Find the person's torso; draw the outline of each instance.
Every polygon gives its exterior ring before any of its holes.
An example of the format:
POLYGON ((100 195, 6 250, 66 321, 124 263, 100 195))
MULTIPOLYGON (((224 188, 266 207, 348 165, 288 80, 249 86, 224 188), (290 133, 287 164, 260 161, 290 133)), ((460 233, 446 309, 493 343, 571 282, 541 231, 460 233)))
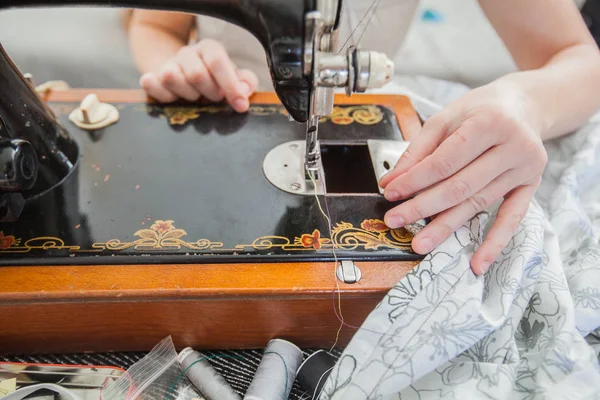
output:
MULTIPOLYGON (((359 42, 361 48, 383 52, 393 59, 399 51, 418 4, 418 0, 344 0, 338 39, 338 49, 345 44, 344 49, 359 42)), ((259 91, 272 91, 272 84, 266 61, 265 51, 259 41, 245 29, 215 18, 203 16, 197 18, 199 40, 210 38, 221 42, 238 68, 246 68, 255 72, 259 79, 259 91)))

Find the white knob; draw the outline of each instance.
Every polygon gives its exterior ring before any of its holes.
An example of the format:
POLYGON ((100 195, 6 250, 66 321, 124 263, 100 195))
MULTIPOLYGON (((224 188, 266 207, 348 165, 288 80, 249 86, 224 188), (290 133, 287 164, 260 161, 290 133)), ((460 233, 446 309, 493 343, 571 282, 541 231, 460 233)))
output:
POLYGON ((394 63, 383 53, 372 51, 370 53, 370 76, 368 86, 368 88, 380 88, 387 83, 391 81, 394 73, 394 63))

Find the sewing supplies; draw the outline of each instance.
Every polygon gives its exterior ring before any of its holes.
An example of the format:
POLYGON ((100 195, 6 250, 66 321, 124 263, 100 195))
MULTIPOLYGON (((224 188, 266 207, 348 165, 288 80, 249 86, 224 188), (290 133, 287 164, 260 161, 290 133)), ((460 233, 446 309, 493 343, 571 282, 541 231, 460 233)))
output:
POLYGON ((297 346, 290 342, 282 339, 273 339, 268 343, 254 378, 244 397, 244 400, 275 400, 288 399, 294 382, 296 378, 296 373, 303 360, 303 355, 301 350, 297 346))
POLYGON ((298 382, 303 389, 309 394, 311 395, 310 399, 317 400, 330 373, 336 363, 336 359, 329 353, 323 350, 319 350, 311 355, 299 366, 297 377, 298 382))
POLYGON ((237 394, 220 374, 215 370, 207 359, 198 352, 190 348, 186 348, 178 354, 178 360, 187 377, 190 381, 202 394, 208 400, 241 400, 241 397, 237 394))

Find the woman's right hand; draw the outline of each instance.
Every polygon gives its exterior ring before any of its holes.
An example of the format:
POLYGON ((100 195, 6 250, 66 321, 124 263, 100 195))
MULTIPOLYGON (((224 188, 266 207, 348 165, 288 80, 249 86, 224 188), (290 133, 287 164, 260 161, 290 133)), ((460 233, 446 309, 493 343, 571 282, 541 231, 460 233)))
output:
POLYGON ((157 72, 145 73, 140 80, 140 84, 149 96, 160 102, 169 103, 179 99, 194 101, 204 98, 214 102, 218 102, 224 99, 238 112, 246 112, 249 107, 249 96, 257 90, 258 78, 252 71, 245 69, 238 70, 236 66, 229 57, 225 49, 218 41, 206 39, 184 47, 157 72))

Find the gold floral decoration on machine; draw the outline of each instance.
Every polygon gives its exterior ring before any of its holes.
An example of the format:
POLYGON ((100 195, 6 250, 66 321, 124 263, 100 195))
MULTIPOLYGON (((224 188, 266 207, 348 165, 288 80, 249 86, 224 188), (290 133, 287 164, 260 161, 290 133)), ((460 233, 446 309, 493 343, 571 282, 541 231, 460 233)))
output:
POLYGON ((325 238, 317 228, 310 233, 304 233, 292 239, 282 236, 267 236, 259 237, 249 244, 239 244, 230 249, 224 248, 224 244, 220 242, 214 242, 208 239, 201 239, 194 241, 187 241, 182 238, 187 235, 187 231, 175 227, 172 220, 156 220, 149 228, 138 230, 134 234, 138 239, 131 241, 122 241, 118 239, 112 239, 105 242, 93 243, 90 249, 84 249, 76 245, 67 245, 62 239, 55 237, 38 237, 29 239, 25 241, 12 235, 6 235, 0 230, 0 253, 27 253, 34 250, 66 250, 71 253, 85 253, 118 252, 129 249, 140 251, 157 251, 187 249, 200 252, 209 251, 214 254, 224 254, 231 253, 238 254, 254 250, 261 251, 279 249, 283 251, 317 251, 335 248, 349 251, 361 248, 366 250, 395 249, 410 251, 411 247, 412 234, 403 228, 397 229, 389 229, 382 220, 375 219, 363 220, 360 227, 355 227, 351 223, 343 222, 338 223, 332 230, 332 238, 325 238))
POLYGON ((186 231, 175 227, 172 220, 156 220, 149 229, 142 229, 135 232, 134 236, 141 238, 131 242, 123 242, 117 239, 112 239, 104 243, 95 243, 92 247, 96 249, 118 251, 128 249, 133 247, 136 250, 153 250, 176 249, 186 248, 192 250, 204 250, 218 248, 224 245, 219 242, 212 242, 207 239, 200 239, 194 242, 188 242, 180 239, 188 234, 186 231))
MULTIPOLYGON (((321 118, 321 122, 329 121, 334 124, 339 125, 348 125, 354 123, 358 123, 364 125, 373 125, 383 121, 383 114, 380 108, 374 105, 358 105, 356 106, 335 106, 332 113, 328 116, 321 118)), ((170 106, 160 107, 153 105, 147 105, 148 112, 158 112, 164 117, 168 119, 170 125, 183 125, 190 121, 198 119, 203 114, 216 114, 222 112, 233 112, 231 108, 223 105, 201 106, 170 106)), ((288 116, 286 111, 281 105, 251 105, 248 111, 249 115, 262 116, 276 115, 278 114, 288 116)))
MULTIPOLYGON (((191 105, 177 106, 161 106, 153 104, 134 105, 135 111, 142 111, 150 113, 157 113, 162 117, 167 119, 170 125, 184 125, 188 122, 198 119, 204 114, 231 113, 233 112, 229 106, 223 105, 189 106, 191 105)), ((375 105, 349 105, 347 106, 334 106, 333 111, 330 115, 321 118, 320 122, 330 122, 336 125, 349 125, 353 123, 357 123, 363 125, 373 125, 382 121, 384 116, 381 108, 375 105)), ((247 112, 251 115, 258 116, 280 115, 285 116, 288 115, 284 107, 280 105, 266 105, 252 104, 247 112)), ((65 115, 70 113, 76 106, 75 104, 67 104, 54 103, 49 105, 56 115, 65 115)), ((118 110, 124 110, 127 106, 117 105, 118 110)))

